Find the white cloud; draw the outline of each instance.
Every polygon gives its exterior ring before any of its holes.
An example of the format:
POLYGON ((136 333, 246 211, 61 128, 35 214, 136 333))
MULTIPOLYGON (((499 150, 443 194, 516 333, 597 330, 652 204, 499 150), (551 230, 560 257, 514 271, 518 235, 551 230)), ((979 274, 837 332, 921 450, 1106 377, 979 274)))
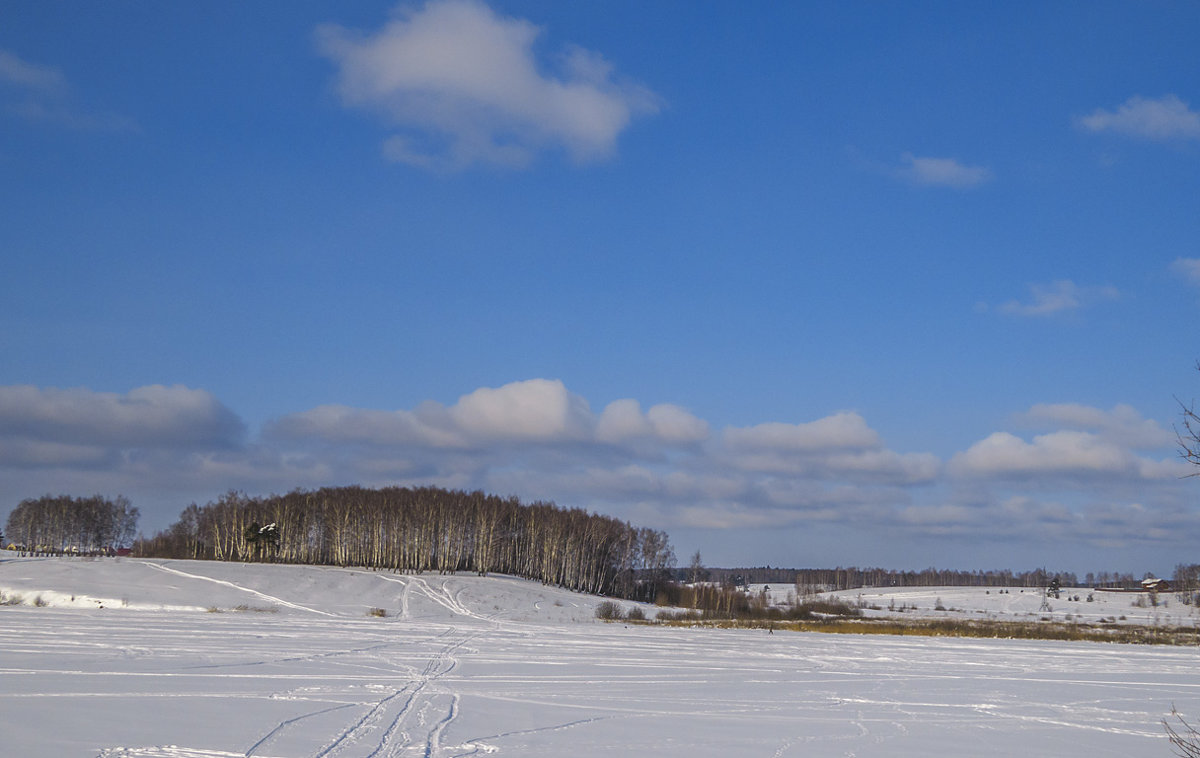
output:
POLYGON ((323 405, 306 411, 288 415, 269 426, 268 430, 272 436, 295 439, 317 438, 336 443, 362 443, 378 445, 397 445, 414 444, 435 447, 454 447, 466 444, 460 433, 444 421, 445 411, 440 406, 434 409, 419 409, 415 412, 360 409, 339 405, 323 405))
POLYGON ((672 404, 658 404, 643 413, 639 403, 632 399, 622 399, 610 403, 595 421, 595 439, 600 442, 616 444, 633 441, 652 439, 677 443, 696 443, 707 439, 709 435, 708 424, 684 409, 672 404))
POLYGON ((879 445, 879 436, 858 413, 842 412, 812 422, 793 424, 771 422, 749 427, 732 427, 725 430, 724 436, 725 444, 734 449, 767 450, 790 452, 813 451, 847 448, 873 448, 879 445))
POLYGON ((678 443, 690 443, 703 441, 709 437, 709 425, 681 407, 670 404, 658 404, 647 410, 647 417, 652 428, 654 437, 667 442, 678 443))
POLYGON ((337 91, 346 105, 379 113, 401 132, 386 140, 383 152, 388 159, 429 168, 458 169, 477 162, 516 167, 528 164, 537 152, 550 147, 563 147, 577 162, 605 158, 614 151, 617 138, 636 116, 658 112, 658 98, 645 87, 616 77, 610 64, 598 54, 573 46, 566 51, 557 74, 545 72, 534 55, 534 45, 542 30, 525 20, 500 16, 476 0, 441 0, 414 10, 398 9, 380 30, 364 34, 329 24, 317 30, 319 50, 337 64, 337 91))
POLYGON ((450 409, 450 414, 458 427, 473 438, 504 440, 555 441, 583 439, 589 432, 591 414, 586 400, 569 392, 560 380, 534 379, 507 384, 499 388, 481 388, 460 398, 457 404, 450 409))
POLYGON ((1099 109, 1089 115, 1078 118, 1078 124, 1088 132, 1107 132, 1159 141, 1179 139, 1200 139, 1200 114, 1190 109, 1189 105, 1173 94, 1167 94, 1157 99, 1133 96, 1114 111, 1099 109))
POLYGON ((1200 258, 1178 258, 1172 264, 1172 270, 1183 277, 1190 284, 1200 286, 1200 258))
POLYGON ((16 55, 0 48, 0 83, 43 92, 54 92, 65 87, 65 79, 60 71, 52 67, 31 63, 23 60, 16 55))
POLYGON ((95 392, 85 388, 64 389, 17 386, 0 387, 0 438, 64 444, 72 446, 91 445, 113 448, 147 447, 162 448, 225 448, 238 444, 244 431, 242 422, 208 392, 180 386, 153 385, 137 388, 125 394, 95 392))
POLYGON ((1078 430, 1095 432, 1106 440, 1136 449, 1156 449, 1175 445, 1175 435, 1153 420, 1145 418, 1129 405, 1118 405, 1108 411, 1083 404, 1064 403, 1059 404, 1037 404, 1020 417, 1026 424, 1039 427, 1052 426, 1078 430))
POLYGON ((950 471, 958 476, 979 477, 1034 478, 1038 476, 1135 476, 1139 474, 1140 460, 1126 448, 1090 432, 1063 430, 1033 437, 1031 443, 1007 432, 997 432, 970 446, 967 451, 955 455, 949 465, 950 471))
POLYGON ((339 405, 328 405, 285 416, 268 426, 268 435, 281 440, 314 439, 337 443, 358 443, 386 446, 412 445, 439 448, 461 448, 493 442, 545 442, 579 440, 587 437, 593 424, 590 411, 584 399, 567 391, 560 380, 534 379, 510 384, 497 388, 481 388, 461 397, 454 405, 447 407, 435 402, 426 402, 413 411, 404 410, 390 411, 351 408, 339 405))
POLYGON ((598 416, 592 413, 586 399, 569 391, 560 380, 532 379, 492 388, 480 388, 459 398, 451 407, 428 401, 413 410, 384 411, 329 405, 286 416, 269 425, 268 435, 279 440, 321 440, 334 443, 357 443, 384 446, 413 446, 437 448, 468 448, 510 444, 581 443, 620 444, 646 442, 668 445, 699 443, 708 437, 708 425, 681 407, 668 404, 655 405, 643 413, 637 401, 629 399, 614 401, 598 416))
POLYGON ((1013 300, 998 306, 997 310, 1005 314, 1026 317, 1045 317, 1079 309, 1098 302, 1118 299, 1121 293, 1113 286, 1082 287, 1069 280, 1059 280, 1048 285, 1030 284, 1030 299, 1025 302, 1013 300))
POLYGON ((734 467, 747 471, 799 475, 821 479, 842 478, 863 482, 882 481, 897 483, 913 483, 932 480, 937 474, 941 465, 936 456, 925 454, 901 454, 884 448, 877 432, 857 413, 843 412, 810 422, 797 424, 771 422, 743 428, 732 427, 725 430, 722 438, 725 448, 721 453, 734 467))
POLYGON ((984 167, 967 165, 951 158, 918 157, 910 153, 904 153, 901 157, 903 166, 895 171, 897 176, 916 185, 945 187, 963 189, 974 187, 989 181, 992 177, 991 171, 984 167))
POLYGON ((72 129, 95 131, 136 131, 138 127, 132 119, 112 113, 91 113, 82 111, 73 103, 69 85, 64 75, 57 68, 29 62, 8 51, 0 49, 0 92, 6 87, 17 92, 18 100, 7 104, 6 109, 25 121, 55 125, 72 129))
POLYGON ((596 437, 600 442, 616 443, 632 439, 648 437, 654 432, 648 418, 644 415, 638 402, 632 399, 621 399, 610 403, 597 419, 596 437))

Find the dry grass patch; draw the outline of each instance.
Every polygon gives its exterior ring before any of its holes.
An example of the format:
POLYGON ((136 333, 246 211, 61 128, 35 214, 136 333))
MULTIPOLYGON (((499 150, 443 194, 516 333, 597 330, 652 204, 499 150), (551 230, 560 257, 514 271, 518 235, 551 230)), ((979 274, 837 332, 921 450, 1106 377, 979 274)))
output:
POLYGON ((677 618, 661 619, 661 623, 672 626, 698 626, 728 629, 763 629, 844 634, 876 634, 911 636, 1110 642, 1130 644, 1200 645, 1200 633, 1196 629, 1179 627, 1115 626, 1098 626, 1052 622, 1031 622, 980 620, 915 619, 910 621, 838 618, 804 621, 785 621, 677 618))

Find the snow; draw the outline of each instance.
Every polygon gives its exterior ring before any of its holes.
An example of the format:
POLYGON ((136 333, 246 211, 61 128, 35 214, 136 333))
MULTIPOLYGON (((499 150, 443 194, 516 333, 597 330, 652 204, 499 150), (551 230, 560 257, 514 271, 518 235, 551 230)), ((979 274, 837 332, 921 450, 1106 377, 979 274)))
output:
MULTIPOLYGON (((1079 587, 1061 589, 1059 598, 1045 597, 1038 588, 912 587, 906 588, 863 588, 821 594, 822 598, 837 597, 852 605, 864 606, 864 615, 869 617, 980 619, 1008 621, 1027 621, 1046 620, 1092 624, 1103 623, 1200 627, 1200 611, 1193 605, 1185 605, 1169 592, 1159 593, 1156 606, 1152 606, 1149 593, 1108 592, 1079 587), (935 611, 939 603, 947 610, 935 611), (1050 609, 1043 610, 1043 599, 1050 609)), ((782 604, 795 595, 795 589, 787 585, 750 585, 749 591, 756 593, 766 589, 772 602, 782 604)))
MULTIPOLYGON (((1174 705, 1185 715, 1200 714, 1197 649, 1089 643, 842 635, 633 626, 595 621, 596 598, 507 577, 410 575, 332 568, 130 559, 18 559, 0 558, 0 592, 25 596, 26 605, 0 607, 0 753, 24 758, 84 756, 102 758, 350 758, 420 756, 915 756, 944 755, 1170 756, 1161 721, 1174 705), (387 609, 383 619, 367 615, 374 608, 387 609)), ((946 607, 1004 613, 1003 601, 982 595, 995 608, 968 605, 978 590, 936 588, 946 607)), ((1040 594, 1013 592, 1008 612, 1025 613, 1023 596, 1040 594)))

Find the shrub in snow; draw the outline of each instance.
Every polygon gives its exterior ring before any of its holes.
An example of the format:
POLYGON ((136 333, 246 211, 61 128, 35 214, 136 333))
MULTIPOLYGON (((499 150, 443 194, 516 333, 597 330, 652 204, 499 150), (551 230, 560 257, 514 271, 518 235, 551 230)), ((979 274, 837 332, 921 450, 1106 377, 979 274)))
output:
POLYGON ((1190 723, 1184 720, 1173 706, 1171 715, 1179 723, 1179 729, 1175 728, 1173 724, 1164 719, 1163 724, 1175 753, 1184 758, 1200 758, 1200 732, 1190 723))
POLYGON ((597 605, 595 612, 596 618, 603 620, 620 620, 623 616, 622 608, 620 604, 614 601, 606 600, 597 605))

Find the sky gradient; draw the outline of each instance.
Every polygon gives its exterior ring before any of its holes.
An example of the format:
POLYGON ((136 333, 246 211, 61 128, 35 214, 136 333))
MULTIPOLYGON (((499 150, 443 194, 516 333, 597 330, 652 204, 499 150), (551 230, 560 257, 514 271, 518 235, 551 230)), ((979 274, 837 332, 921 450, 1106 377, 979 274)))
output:
POLYGON ((780 7, 694 2, 590 2, 191 4, 5 3, 0 17, 0 514, 41 493, 126 495, 141 509, 146 533, 168 526, 182 508, 234 488, 255 495, 328 485, 437 484, 582 507, 669 531, 682 562, 698 548, 709 565, 857 566, 1154 571, 1200 560, 1200 483, 1177 454, 1179 404, 1200 396, 1200 346, 1190 334, 1200 315, 1200 7, 1190 3, 790 4, 780 7))

